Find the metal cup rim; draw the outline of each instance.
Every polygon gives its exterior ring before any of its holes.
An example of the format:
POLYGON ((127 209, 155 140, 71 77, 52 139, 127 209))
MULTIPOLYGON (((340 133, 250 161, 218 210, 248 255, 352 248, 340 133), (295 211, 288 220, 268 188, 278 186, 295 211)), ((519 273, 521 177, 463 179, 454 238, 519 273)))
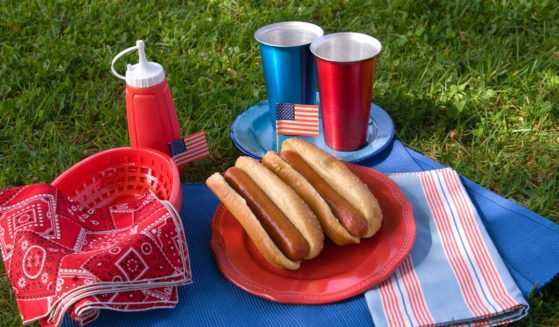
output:
POLYGON ((324 33, 323 29, 319 26, 311 23, 299 21, 284 21, 286 22, 281 22, 269 24, 259 28, 254 34, 255 39, 260 43, 270 46, 277 47, 292 47, 308 45, 312 43, 316 38, 322 37, 324 33), (308 31, 317 35, 312 41, 302 43, 292 44, 287 45, 287 44, 272 43, 264 40, 265 34, 271 31, 276 29, 287 28, 293 28, 296 27, 302 30, 308 31))
POLYGON ((337 33, 328 34, 314 40, 310 45, 310 49, 314 56, 323 60, 334 62, 346 63, 364 61, 376 57, 382 50, 382 46, 381 42, 377 39, 369 35, 361 33, 353 32, 341 32, 337 33), (374 51, 367 55, 357 59, 345 60, 337 60, 318 54, 317 52, 321 46, 330 42, 336 39, 340 39, 341 38, 354 40, 360 43, 365 43, 373 46, 374 51))

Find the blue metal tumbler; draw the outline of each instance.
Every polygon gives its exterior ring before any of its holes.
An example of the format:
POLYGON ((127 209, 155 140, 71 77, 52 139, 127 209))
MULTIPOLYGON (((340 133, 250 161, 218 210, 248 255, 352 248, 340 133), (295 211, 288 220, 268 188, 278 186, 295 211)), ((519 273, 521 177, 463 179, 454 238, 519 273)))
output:
POLYGON ((271 24, 260 28, 255 33, 255 38, 259 43, 269 103, 269 115, 272 125, 275 131, 276 103, 315 104, 317 83, 315 58, 310 51, 310 43, 324 34, 323 29, 316 25, 304 22, 291 21, 271 24))

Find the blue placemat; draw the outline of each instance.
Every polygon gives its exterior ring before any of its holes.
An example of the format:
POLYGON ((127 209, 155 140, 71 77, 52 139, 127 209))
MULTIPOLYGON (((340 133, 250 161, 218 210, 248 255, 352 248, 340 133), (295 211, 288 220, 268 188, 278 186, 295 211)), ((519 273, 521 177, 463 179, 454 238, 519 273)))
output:
MULTIPOLYGON (((373 325, 363 296, 357 296, 341 302, 325 305, 291 305, 274 303, 254 296, 238 288, 224 278, 216 267, 210 248, 210 222, 218 202, 205 185, 197 184, 183 185, 183 205, 181 216, 184 222, 191 257, 194 283, 179 289, 180 302, 175 309, 164 309, 133 313, 123 313, 106 311, 90 326, 160 326, 164 327, 193 325, 198 326, 244 325, 289 326, 363 326, 373 325)), ((462 177, 463 182, 487 229, 509 270, 522 292, 527 295, 535 285, 540 287, 549 282, 559 270, 559 225, 493 193, 462 177)), ((385 172, 399 172, 428 170, 441 167, 441 165, 405 147, 397 141, 379 155, 363 163, 385 172)), ((64 326, 75 326, 67 317, 64 326)))

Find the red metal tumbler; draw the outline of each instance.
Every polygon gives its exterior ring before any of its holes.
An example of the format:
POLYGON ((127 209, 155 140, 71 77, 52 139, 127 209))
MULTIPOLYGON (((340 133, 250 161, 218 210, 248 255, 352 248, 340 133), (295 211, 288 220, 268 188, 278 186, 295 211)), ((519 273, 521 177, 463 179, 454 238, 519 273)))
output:
POLYGON ((325 143, 334 150, 343 151, 350 151, 357 150, 365 144, 370 112, 376 61, 378 55, 382 48, 381 43, 373 37, 359 33, 334 33, 319 38, 313 41, 310 48, 316 59, 321 112, 325 143))

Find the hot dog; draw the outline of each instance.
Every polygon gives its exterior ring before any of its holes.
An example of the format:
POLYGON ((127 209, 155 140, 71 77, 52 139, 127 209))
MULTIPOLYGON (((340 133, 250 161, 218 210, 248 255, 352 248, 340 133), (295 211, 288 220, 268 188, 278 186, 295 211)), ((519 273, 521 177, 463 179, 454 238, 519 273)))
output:
POLYGON ((246 157, 240 157, 237 161, 235 167, 227 171, 224 178, 221 174, 215 173, 207 179, 206 183, 232 214, 241 224, 263 257, 274 266, 294 270, 299 268, 302 259, 312 259, 319 254, 323 246, 323 234, 321 226, 314 214, 299 195, 272 172, 254 159, 246 157))
POLYGON ((231 187, 245 199, 248 206, 252 211, 265 230, 274 242, 287 257, 294 261, 299 261, 305 258, 309 251, 308 244, 302 235, 282 212, 264 192, 251 180, 249 176, 237 167, 231 167, 225 172, 224 177, 231 187))
POLYGON ((243 170, 270 198, 282 211, 290 220, 293 224, 303 235, 309 244, 309 252, 304 259, 311 259, 317 256, 322 249, 324 236, 321 226, 314 214, 300 196, 289 186, 284 182, 275 174, 255 159, 248 157, 239 157, 236 162, 235 166, 243 170))
POLYGON ((366 186, 342 162, 311 144, 296 138, 291 138, 282 143, 282 156, 284 160, 272 152, 268 152, 263 159, 264 164, 273 171, 289 185, 303 198, 318 217, 325 232, 333 242, 339 245, 351 243, 358 243, 361 238, 371 237, 380 229, 382 218, 382 213, 377 200, 366 186))
POLYGON ((316 188, 340 222, 344 228, 346 228, 350 234, 356 237, 363 237, 368 230, 368 226, 367 222, 360 212, 355 208, 335 190, 326 183, 322 177, 315 172, 297 153, 292 151, 283 151, 281 157, 297 171, 316 188))

